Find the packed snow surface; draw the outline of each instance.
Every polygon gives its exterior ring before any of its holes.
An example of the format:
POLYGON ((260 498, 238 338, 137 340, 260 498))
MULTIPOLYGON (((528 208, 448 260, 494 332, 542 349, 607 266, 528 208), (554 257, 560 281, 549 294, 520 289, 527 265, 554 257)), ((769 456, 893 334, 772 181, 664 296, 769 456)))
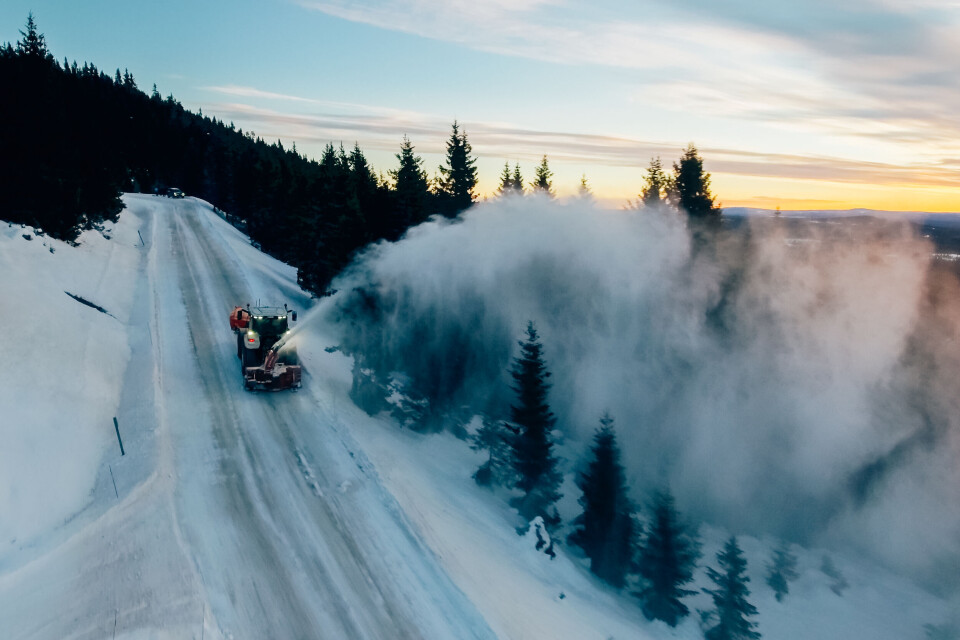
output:
MULTIPOLYGON (((518 536, 516 515, 499 495, 478 487, 470 477, 483 458, 451 434, 424 436, 400 428, 388 415, 367 416, 349 400, 352 361, 336 349, 335 329, 325 324, 326 312, 296 287, 296 270, 262 254, 202 201, 127 194, 121 220, 102 232, 85 232, 74 248, 17 225, 0 224, 0 320, 7 336, 0 383, 0 639, 101 638, 544 638, 701 638, 694 614, 675 629, 645 621, 634 599, 595 580, 575 551, 560 543, 554 560, 534 548, 535 536, 518 536), (288 303, 301 312, 295 341, 306 372, 302 391, 256 395, 244 391, 227 315, 235 303, 288 303), (126 451, 121 456, 114 416, 126 451), (104 309, 103 314, 65 291, 104 309)), ((785 603, 777 603, 762 574, 774 540, 744 537, 743 541, 761 633, 768 638, 871 638, 897 640, 925 637, 923 625, 948 622, 952 604, 858 557, 833 556, 850 586, 838 597, 820 568, 823 549, 798 549, 800 575, 785 603)), ((710 564, 728 531, 704 528, 704 564, 710 564)), ((707 607, 706 596, 696 596, 690 608, 707 607)))

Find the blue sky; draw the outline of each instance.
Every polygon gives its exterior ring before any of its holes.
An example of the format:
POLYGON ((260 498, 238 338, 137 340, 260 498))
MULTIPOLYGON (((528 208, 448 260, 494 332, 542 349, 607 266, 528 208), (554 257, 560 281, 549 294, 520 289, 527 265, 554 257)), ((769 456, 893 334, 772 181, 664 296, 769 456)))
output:
POLYGON ((86 2, 6 0, 0 8, 0 40, 16 41, 31 10, 56 57, 92 62, 106 71, 128 68, 145 91, 155 83, 163 95, 174 94, 186 107, 213 115, 316 157, 327 142, 359 143, 377 169, 388 171, 405 133, 433 171, 454 118, 463 123, 478 156, 482 192, 492 191, 503 162, 518 163, 529 178, 540 156, 548 154, 560 194, 572 192, 585 173, 596 194, 611 204, 621 204, 641 189, 643 170, 654 154, 670 163, 691 140, 700 148, 719 198, 728 205, 836 208, 861 207, 960 211, 960 90, 955 71, 960 59, 960 2, 954 0, 767 1, 571 2, 560 0, 358 0, 259 0, 148 3, 99 0, 86 2))

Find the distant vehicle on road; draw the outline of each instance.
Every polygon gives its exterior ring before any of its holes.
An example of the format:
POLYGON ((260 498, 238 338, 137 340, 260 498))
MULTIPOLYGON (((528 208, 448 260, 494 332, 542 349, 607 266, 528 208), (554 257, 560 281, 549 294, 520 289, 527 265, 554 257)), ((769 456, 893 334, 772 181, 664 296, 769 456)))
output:
POLYGON ((161 189, 160 194, 167 197, 176 198, 184 198, 185 194, 179 188, 173 187, 168 187, 161 189))

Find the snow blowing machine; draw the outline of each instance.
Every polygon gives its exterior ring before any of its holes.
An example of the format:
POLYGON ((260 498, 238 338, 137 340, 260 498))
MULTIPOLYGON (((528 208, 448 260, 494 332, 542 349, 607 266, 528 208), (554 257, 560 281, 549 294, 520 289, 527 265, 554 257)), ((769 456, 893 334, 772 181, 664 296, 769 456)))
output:
POLYGON ((237 353, 244 379, 244 385, 247 390, 273 390, 296 389, 301 386, 301 370, 294 345, 289 343, 289 322, 296 322, 297 313, 285 305, 281 307, 259 306, 252 307, 248 304, 245 308, 237 305, 230 314, 229 323, 237 338, 237 353))

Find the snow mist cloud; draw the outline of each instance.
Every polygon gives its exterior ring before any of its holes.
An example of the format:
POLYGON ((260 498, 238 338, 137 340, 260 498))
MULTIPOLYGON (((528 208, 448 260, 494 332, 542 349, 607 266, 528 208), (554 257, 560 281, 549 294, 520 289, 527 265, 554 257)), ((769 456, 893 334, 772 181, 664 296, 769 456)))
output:
POLYGON ((655 486, 670 485, 685 512, 738 533, 769 534, 804 543, 859 548, 895 567, 949 588, 960 574, 960 363, 960 298, 955 278, 932 267, 930 246, 908 228, 868 220, 808 222, 768 219, 698 242, 677 216, 665 213, 598 210, 588 199, 559 202, 527 197, 502 199, 475 207, 455 222, 433 220, 414 229, 399 243, 373 246, 334 286, 341 292, 326 304, 328 318, 340 326, 344 349, 384 379, 389 372, 403 371, 414 390, 430 399, 434 420, 456 421, 480 410, 497 415, 513 400, 506 373, 528 319, 537 323, 552 378, 551 404, 559 419, 568 472, 582 459, 603 411, 614 417, 637 498, 655 486))

